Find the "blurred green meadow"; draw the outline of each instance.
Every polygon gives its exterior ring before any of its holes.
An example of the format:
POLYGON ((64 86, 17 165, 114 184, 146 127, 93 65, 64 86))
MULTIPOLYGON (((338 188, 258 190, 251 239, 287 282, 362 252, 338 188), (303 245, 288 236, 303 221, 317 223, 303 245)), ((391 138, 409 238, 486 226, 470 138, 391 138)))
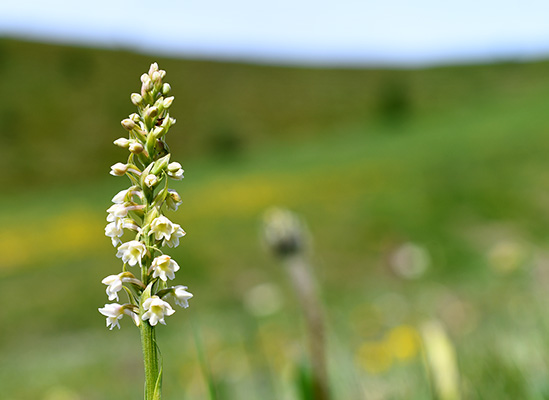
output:
POLYGON ((2 38, 0 44, 0 312, 0 400, 87 400, 134 399, 142 397, 143 374, 138 330, 124 318, 121 330, 109 331, 97 309, 108 301, 101 280, 121 268, 103 228, 112 196, 129 185, 127 179, 109 176, 110 165, 127 157, 112 141, 127 134, 118 122, 135 110, 128 96, 140 88, 139 77, 153 60, 166 70, 175 100, 171 113, 177 120, 167 139, 174 157, 185 168, 185 179, 174 184, 184 203, 171 217, 188 232, 173 254, 181 267, 177 280, 195 294, 187 310, 178 312, 156 331, 164 360, 164 399, 208 399, 208 384, 215 386, 217 399, 300 399, 300 372, 306 364, 307 345, 299 307, 285 272, 261 242, 262 215, 272 206, 289 207, 307 223, 313 242, 311 256, 326 308, 330 381, 333 399, 435 399, 434 377, 427 367, 421 328, 427 320, 443 326, 455 349, 462 399, 549 399, 549 312, 547 306, 549 269, 549 62, 502 62, 497 64, 402 70, 296 68, 171 59, 114 51, 37 44, 2 38))

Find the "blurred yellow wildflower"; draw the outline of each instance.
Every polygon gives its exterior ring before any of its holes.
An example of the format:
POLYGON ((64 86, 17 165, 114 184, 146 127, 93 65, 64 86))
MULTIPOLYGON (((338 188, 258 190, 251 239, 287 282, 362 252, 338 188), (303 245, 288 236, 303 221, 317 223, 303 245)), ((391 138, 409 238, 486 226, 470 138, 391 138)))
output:
POLYGON ((87 209, 73 209, 63 214, 55 216, 33 219, 32 224, 21 224, 19 218, 14 218, 13 223, 10 218, 0 229, 0 240, 5 248, 11 251, 0 252, 0 265, 3 270, 44 263, 64 259, 69 259, 76 256, 80 257, 84 254, 91 254, 102 248, 102 240, 95 234, 102 229, 102 217, 96 217, 87 209))
POLYGON ((386 340, 395 358, 404 361, 414 358, 418 353, 420 346, 420 342, 419 335, 413 327, 408 325, 401 325, 392 329, 386 336, 386 340))

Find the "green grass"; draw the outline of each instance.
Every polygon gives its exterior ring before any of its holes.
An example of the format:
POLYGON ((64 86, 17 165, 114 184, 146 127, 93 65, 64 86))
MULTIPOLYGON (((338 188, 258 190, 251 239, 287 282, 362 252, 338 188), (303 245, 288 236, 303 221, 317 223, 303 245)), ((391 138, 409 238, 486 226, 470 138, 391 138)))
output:
MULTIPOLYGON (((185 167, 185 179, 175 185, 185 201, 173 218, 189 233, 173 253, 181 267, 177 280, 196 294, 189 310, 177 312, 158 333, 165 362, 164 375, 166 399, 207 398, 192 331, 199 331, 220 399, 291 399, 305 347, 296 302, 283 271, 262 247, 259 238, 261 216, 268 207, 279 204, 298 212, 308 224, 314 240, 313 262, 324 290, 330 336, 329 352, 336 399, 362 398, 364 392, 385 399, 430 399, 429 388, 418 354, 409 361, 392 359, 390 366, 375 373, 366 371, 355 358, 363 343, 382 343, 395 326, 418 326, 425 318, 442 320, 457 348, 464 399, 547 398, 548 315, 545 308, 549 177, 549 121, 546 117, 549 88, 545 62, 394 71, 299 69, 159 59, 176 96, 173 112, 178 121, 168 137, 173 155, 185 167), (409 240, 428 249, 432 262, 424 277, 407 282, 393 273, 387 262, 395 249, 409 240), (243 307, 243 297, 254 285, 270 281, 280 289, 284 302, 278 313, 258 319, 243 307), (490 267, 489 251, 504 240, 518 245, 522 255, 516 269, 504 274, 490 267), (388 90, 401 90, 398 107, 388 90)), ((143 390, 138 332, 127 320, 121 331, 108 332, 97 309, 107 301, 101 279, 120 268, 109 239, 102 234, 111 196, 128 185, 125 179, 108 176, 109 165, 124 158, 124 152, 110 143, 125 131, 116 124, 132 110, 128 94, 138 88, 137 78, 151 58, 127 53, 50 46, 3 40, 0 47, 0 70, 9 77, 1 82, 0 151, 4 182, 0 202, 0 320, 0 399, 136 399, 143 390)))

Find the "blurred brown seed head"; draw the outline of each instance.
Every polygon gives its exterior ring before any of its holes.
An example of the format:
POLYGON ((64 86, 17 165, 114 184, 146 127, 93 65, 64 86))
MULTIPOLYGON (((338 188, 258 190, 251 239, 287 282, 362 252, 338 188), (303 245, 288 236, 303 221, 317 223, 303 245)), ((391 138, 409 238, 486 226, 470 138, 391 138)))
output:
POLYGON ((288 210, 279 208, 275 208, 268 210, 265 214, 263 232, 264 239, 267 245, 275 255, 282 258, 295 255, 302 253, 306 250, 308 239, 305 227, 299 218, 295 214, 288 210))

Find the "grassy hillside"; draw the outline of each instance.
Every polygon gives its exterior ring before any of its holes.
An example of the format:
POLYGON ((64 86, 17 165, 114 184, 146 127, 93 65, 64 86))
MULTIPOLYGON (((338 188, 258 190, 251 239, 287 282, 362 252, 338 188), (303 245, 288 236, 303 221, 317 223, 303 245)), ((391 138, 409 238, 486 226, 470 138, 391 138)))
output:
MULTIPOLYGON (((222 399, 295 398, 292 383, 304 350, 296 301, 281 267, 263 250, 259 238, 261 216, 268 207, 279 204, 297 211, 307 222, 314 240, 313 261, 324 290, 329 325, 333 388, 336 400, 374 397, 382 399, 430 399, 429 389, 417 343, 402 351, 402 342, 394 343, 395 332, 415 332, 424 320, 442 320, 457 350, 464 399, 547 398, 548 314, 546 307, 549 209, 548 62, 393 71, 300 69, 154 58, 166 70, 176 98, 172 112, 178 121, 168 138, 174 157, 185 165, 185 179, 176 185, 185 202, 173 218, 189 233, 174 255, 182 268, 178 278, 196 295, 188 312, 177 313, 159 336, 164 353, 166 399, 206 398, 204 379, 199 367, 192 332, 199 329, 222 399), (400 248, 411 241, 428 253, 430 261, 426 273, 412 281, 395 272, 392 260, 400 248), (250 290, 266 282, 279 289, 283 305, 271 315, 257 318, 244 304, 250 290)), ((0 319, 0 366, 0 399, 134 399, 141 395, 142 374, 137 332, 126 320, 120 332, 108 332, 97 309, 106 302, 101 279, 119 268, 114 249, 102 232, 111 196, 128 185, 125 179, 108 176, 109 166, 126 155, 111 142, 125 133, 118 122, 133 110, 128 95, 139 88, 139 75, 148 67, 151 57, 122 52, 72 48, 3 40, 0 47, 1 80, 0 117, 2 188, 0 200, 0 319)))
POLYGON ((116 149, 107 144, 124 130, 116 123, 133 110, 127 94, 137 90, 141 71, 154 59, 165 65, 177 99, 172 113, 178 115, 177 134, 172 140, 172 147, 186 158, 209 154, 236 154, 280 142, 291 143, 315 139, 345 127, 363 130, 364 135, 372 135, 374 125, 381 123, 400 123, 449 110, 459 110, 473 101, 480 105, 493 102, 529 100, 543 95, 549 83, 546 73, 547 63, 482 66, 405 71, 363 70, 333 70, 302 68, 288 68, 167 59, 122 52, 36 44, 4 39, 0 41, 0 71, 3 77, 0 83, 0 128, 2 168, 11 170, 9 176, 4 176, 9 187, 21 187, 23 178, 26 182, 55 184, 61 172, 65 180, 78 181, 83 175, 94 178, 101 176, 103 164, 116 158, 116 149))

